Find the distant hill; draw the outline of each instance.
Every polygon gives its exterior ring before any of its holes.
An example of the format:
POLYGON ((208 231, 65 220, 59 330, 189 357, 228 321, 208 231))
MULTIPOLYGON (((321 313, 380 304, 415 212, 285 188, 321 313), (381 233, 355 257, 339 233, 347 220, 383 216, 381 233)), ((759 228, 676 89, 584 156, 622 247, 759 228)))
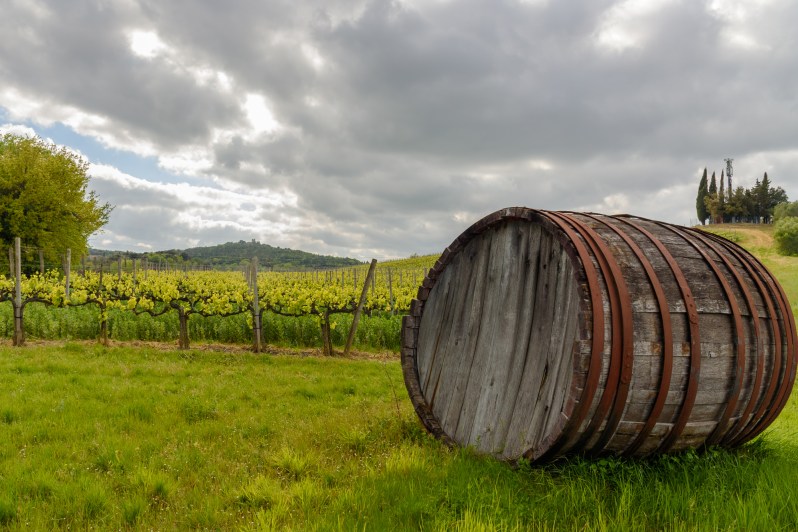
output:
POLYGON ((171 266, 189 265, 190 267, 205 266, 220 270, 235 270, 250 262, 253 257, 257 257, 261 269, 272 269, 278 271, 286 271, 328 269, 359 265, 361 261, 355 259, 321 255, 263 244, 254 240, 248 242, 243 240, 212 246, 197 247, 180 250, 172 250, 138 253, 90 249, 91 257, 104 257, 112 261, 121 256, 131 259, 146 259, 152 263, 167 263, 171 266))

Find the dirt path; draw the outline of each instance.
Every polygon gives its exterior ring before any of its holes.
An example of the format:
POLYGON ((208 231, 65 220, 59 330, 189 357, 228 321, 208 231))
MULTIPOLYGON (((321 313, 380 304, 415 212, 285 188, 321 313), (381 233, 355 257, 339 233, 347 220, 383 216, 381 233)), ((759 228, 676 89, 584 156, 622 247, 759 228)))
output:
MULTIPOLYGON (((201 351, 238 354, 254 354, 249 346, 235 344, 204 343, 192 343, 189 351, 201 351)), ((262 354, 289 356, 325 358, 320 348, 289 348, 267 345, 263 349, 262 354)), ((179 351, 176 342, 133 341, 123 341, 111 340, 108 347, 135 348, 153 349, 165 351, 179 351)), ((97 340, 54 340, 26 339, 24 346, 58 348, 63 347, 67 344, 91 347, 96 347, 100 345, 97 340)), ((347 358, 351 359, 386 360, 398 360, 398 354, 389 351, 381 352, 366 352, 352 350, 347 358)), ((0 347, 13 347, 10 339, 0 339, 0 347)), ((336 350, 335 358, 344 358, 341 350, 336 350)))
POLYGON ((746 224, 713 224, 708 226, 699 227, 709 232, 727 236, 736 235, 738 237, 738 243, 748 248, 770 249, 774 247, 773 226, 768 225, 746 224))
POLYGON ((760 229, 749 228, 745 227, 733 227, 730 229, 744 235, 745 240, 751 244, 754 247, 768 248, 773 246, 774 240, 772 234, 771 234, 760 229))

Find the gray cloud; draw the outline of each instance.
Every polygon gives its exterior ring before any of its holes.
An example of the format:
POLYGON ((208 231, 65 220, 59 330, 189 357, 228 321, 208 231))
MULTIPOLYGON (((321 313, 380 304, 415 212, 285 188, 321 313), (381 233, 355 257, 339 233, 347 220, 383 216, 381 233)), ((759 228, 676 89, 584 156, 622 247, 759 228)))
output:
POLYGON ((164 166, 206 180, 208 188, 232 193, 213 205, 182 189, 170 195, 168 187, 126 189, 120 180, 97 180, 98 193, 121 206, 113 214, 107 237, 117 243, 146 242, 158 247, 183 247, 192 243, 256 238, 273 244, 364 258, 438 251, 480 216, 506 206, 522 204, 537 208, 622 210, 679 223, 690 224, 699 172, 705 166, 720 172, 723 157, 735 157, 737 184, 748 186, 765 171, 788 192, 798 189, 797 158, 798 38, 790 25, 798 16, 797 4, 779 0, 759 5, 737 2, 499 1, 367 0, 327 2, 323 8, 308 3, 240 1, 228 2, 139 0, 115 4, 78 1, 66 8, 54 1, 38 4, 12 3, 0 24, 0 71, 7 89, 0 104, 12 119, 34 126, 62 120, 80 134, 99 137, 116 148, 154 152, 164 166), (278 128, 258 128, 244 102, 251 94, 263 95, 278 128), (132 31, 152 31, 163 44, 149 58, 134 54, 129 46, 132 31), (136 205, 149 207, 148 217, 170 232, 136 226, 136 205))

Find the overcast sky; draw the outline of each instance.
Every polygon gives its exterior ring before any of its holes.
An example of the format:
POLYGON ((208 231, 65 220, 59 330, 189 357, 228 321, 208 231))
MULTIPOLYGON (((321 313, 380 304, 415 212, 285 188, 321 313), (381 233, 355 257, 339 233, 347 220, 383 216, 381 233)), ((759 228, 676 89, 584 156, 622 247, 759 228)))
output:
POLYGON ((77 150, 90 161, 91 188, 115 207, 105 231, 89 241, 97 248, 137 251, 179 248, 253 239, 279 246, 364 259, 439 252, 472 223, 490 212, 509 206, 635 214, 685 225, 695 223, 695 197, 702 168, 720 173, 726 157, 734 158, 734 185, 750 186, 765 173, 795 201, 798 197, 798 3, 793 0, 612 0, 331 0, 323 3, 286 0, 3 0, 0 31, 0 130, 38 135, 77 150))

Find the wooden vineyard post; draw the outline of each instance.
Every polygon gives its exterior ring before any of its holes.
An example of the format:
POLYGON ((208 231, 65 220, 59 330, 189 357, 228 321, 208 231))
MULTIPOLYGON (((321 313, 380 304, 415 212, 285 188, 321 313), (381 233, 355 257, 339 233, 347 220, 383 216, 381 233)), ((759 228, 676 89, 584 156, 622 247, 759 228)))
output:
MULTIPOLYGON (((108 329, 108 319, 106 302, 104 301, 98 304, 101 312, 100 335, 101 344, 107 347, 109 346, 108 329)), ((103 277, 104 269, 104 258, 100 256, 99 267, 99 293, 104 293, 103 277)))
MULTIPOLYGON (((392 316, 394 313, 395 315, 394 304, 393 292, 392 285, 392 269, 388 267, 387 274, 389 294, 389 304, 391 308, 390 312, 392 316)), ((401 271, 400 274, 401 276, 401 271)))
POLYGON ((178 303, 177 307, 179 318, 179 349, 183 350, 185 349, 189 349, 188 324, 188 314, 178 303))
POLYGON ((45 271, 44 256, 43 251, 40 247, 38 250, 39 261, 40 267, 40 275, 44 275, 45 271))
POLYGON ((99 304, 101 314, 100 333, 100 342, 103 346, 107 347, 109 346, 108 323, 107 312, 107 308, 105 303, 99 304))
POLYGON ((376 259, 372 259, 363 287, 358 304, 355 310, 344 352, 345 357, 349 354, 356 332, 359 321, 360 315, 364 306, 371 280, 375 272, 377 262, 376 259))
POLYGON ((262 349, 261 336, 261 316, 259 304, 259 296, 257 280, 258 274, 258 258, 253 256, 252 267, 252 274, 253 280, 252 284, 253 298, 253 330, 254 342, 253 349, 255 353, 260 353, 262 349))
POLYGON ((334 354, 332 344, 331 335, 330 318, 330 314, 329 310, 325 310, 323 315, 321 316, 322 320, 321 327, 323 346, 323 354, 326 356, 333 356, 334 354))
POLYGON ((21 241, 19 237, 15 237, 14 242, 14 259, 15 295, 13 303, 14 323, 14 332, 13 345, 19 347, 24 344, 24 339, 23 316, 21 290, 21 241))
POLYGON ((65 274, 65 296, 66 300, 69 300, 70 294, 70 284, 71 262, 71 250, 69 247, 66 251, 65 266, 64 270, 65 274))

